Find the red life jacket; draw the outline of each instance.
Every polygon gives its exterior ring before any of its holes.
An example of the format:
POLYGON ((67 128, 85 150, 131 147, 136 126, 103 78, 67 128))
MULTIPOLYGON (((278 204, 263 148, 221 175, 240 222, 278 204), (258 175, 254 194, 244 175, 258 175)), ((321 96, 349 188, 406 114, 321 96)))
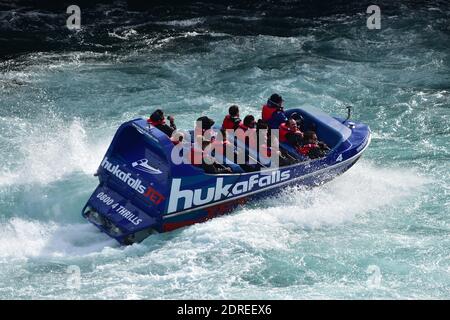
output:
POLYGON ((159 121, 153 121, 150 117, 147 121, 147 123, 152 125, 156 127, 156 126, 160 125, 165 124, 165 119, 163 119, 159 121))
POLYGON ((290 132, 290 131, 286 123, 282 123, 279 128, 279 141, 283 143, 286 142, 287 142, 286 134, 290 132))
POLYGON ((262 120, 266 122, 268 122, 272 117, 273 113, 277 111, 277 108, 275 107, 271 107, 266 104, 264 106, 263 104, 262 115, 262 120))
POLYGON ((231 115, 226 115, 223 121, 222 128, 227 129, 235 129, 235 123, 232 119, 231 115))
POLYGON ((297 149, 300 154, 307 156, 312 149, 319 147, 317 144, 311 143, 302 146, 298 148, 297 149))
POLYGON ((289 129, 286 123, 282 123, 279 128, 279 138, 280 142, 287 142, 287 137, 286 137, 288 133, 292 133, 295 134, 299 133, 304 134, 298 129, 298 127, 296 131, 291 131, 293 130, 289 129))
POLYGON ((250 128, 246 126, 242 123, 244 122, 242 122, 239 124, 239 128, 241 128, 244 132, 248 130, 250 128))

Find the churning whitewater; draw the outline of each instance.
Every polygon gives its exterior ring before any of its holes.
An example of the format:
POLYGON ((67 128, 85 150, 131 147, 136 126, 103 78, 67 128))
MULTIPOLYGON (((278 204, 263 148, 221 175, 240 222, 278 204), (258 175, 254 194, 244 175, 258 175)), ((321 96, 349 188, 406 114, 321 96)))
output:
MULTIPOLYGON (((34 17, 33 24, 46 22, 47 36, 39 40, 23 39, 37 49, 30 53, 19 44, 0 59, 0 299, 25 299, 60 298, 175 299, 430 298, 448 299, 450 290, 450 62, 450 8, 444 4, 426 0, 420 5, 393 5, 386 1, 381 30, 367 30, 365 8, 310 14, 297 12, 292 3, 280 4, 279 16, 271 16, 263 4, 256 8, 216 6, 214 14, 195 3, 188 11, 156 10, 152 19, 136 10, 128 13, 123 5, 87 9, 98 21, 87 18, 81 32, 56 33, 51 26, 59 24, 53 13, 45 12, 34 17), (145 193, 147 186, 103 157, 117 128, 124 122, 139 117, 146 118, 157 106, 174 115, 178 128, 189 129, 201 113, 221 122, 230 104, 239 104, 242 114, 259 116, 262 104, 275 91, 283 95, 286 109, 310 104, 330 114, 345 117, 345 106, 354 105, 354 120, 368 124, 372 131, 372 142, 361 160, 344 175, 314 189, 288 187, 279 195, 243 205, 229 215, 167 233, 152 235, 141 243, 124 248, 81 218, 80 211, 99 181, 93 175, 101 165, 138 192, 145 193), (70 286, 71 269, 80 271, 80 286, 70 286)), ((11 20, 12 8, 0 12, 2 32, 19 31, 29 17, 24 9, 11 20)), ((237 187, 217 186, 204 196, 215 197, 227 192, 238 193, 251 185, 237 187)), ((274 183, 287 177, 254 175, 253 185, 274 183)), ((182 180, 171 186, 183 192, 182 180)), ((122 214, 137 223, 125 210, 122 214)))

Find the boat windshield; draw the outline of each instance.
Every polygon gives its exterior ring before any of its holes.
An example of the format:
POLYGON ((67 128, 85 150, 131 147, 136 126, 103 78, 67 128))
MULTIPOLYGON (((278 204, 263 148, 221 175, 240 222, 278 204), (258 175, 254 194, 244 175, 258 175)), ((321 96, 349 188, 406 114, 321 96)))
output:
MULTIPOLYGON (((305 118, 306 121, 313 121, 318 128, 318 132, 319 138, 323 140, 331 147, 336 147, 339 143, 344 141, 348 139, 352 132, 347 126, 343 124, 335 118, 331 116, 323 111, 311 105, 303 105, 300 110, 302 110, 302 114, 305 118)), ((287 111, 287 113, 294 111, 296 109, 292 109, 287 111)))

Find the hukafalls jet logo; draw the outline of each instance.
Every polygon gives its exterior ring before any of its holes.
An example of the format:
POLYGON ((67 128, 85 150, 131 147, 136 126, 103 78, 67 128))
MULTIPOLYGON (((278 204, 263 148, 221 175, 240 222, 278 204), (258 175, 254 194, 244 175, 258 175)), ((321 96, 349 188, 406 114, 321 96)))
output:
POLYGON ((132 167, 134 168, 150 174, 161 174, 162 172, 162 171, 149 165, 148 163, 148 159, 144 159, 146 158, 139 160, 132 163, 132 167))

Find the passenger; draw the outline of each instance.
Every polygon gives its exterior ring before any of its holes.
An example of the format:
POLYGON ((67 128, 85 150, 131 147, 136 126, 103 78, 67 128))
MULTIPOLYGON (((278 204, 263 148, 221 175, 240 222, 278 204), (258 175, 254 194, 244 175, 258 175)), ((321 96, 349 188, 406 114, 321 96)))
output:
POLYGON ((280 142, 284 143, 288 143, 294 147, 300 147, 303 143, 303 133, 298 129, 297 122, 292 118, 290 118, 287 122, 280 125, 279 132, 280 142))
POLYGON ((165 119, 164 113, 161 109, 157 109, 157 110, 153 112, 147 122, 163 132, 170 138, 171 137, 173 132, 177 129, 175 124, 174 121, 174 117, 169 115, 168 120, 170 121, 170 125, 167 125, 165 119))
POLYGON ((257 142, 259 154, 266 155, 269 157, 271 156, 271 151, 270 142, 268 134, 268 124, 260 119, 259 118, 256 126, 257 140, 257 142), (265 130, 265 134, 261 134, 261 130, 265 130), (261 141, 261 137, 262 135, 262 139, 261 141))
POLYGON ((170 139, 174 145, 177 145, 185 141, 185 134, 182 132, 176 131, 170 139))
POLYGON ((239 107, 236 105, 231 105, 229 109, 229 114, 225 116, 224 120, 223 121, 222 128, 227 129, 231 129, 236 130, 239 126, 241 122, 241 120, 239 117, 239 107))
POLYGON ((212 119, 206 116, 200 116, 196 121, 195 134, 198 135, 204 135, 206 131, 211 129, 215 123, 216 122, 212 119), (201 127, 198 126, 200 125, 201 127))
POLYGON ((287 142, 287 140, 286 136, 289 132, 289 125, 288 127, 289 122, 290 121, 283 123, 282 123, 279 128, 279 138, 280 142, 285 143, 287 142))
POLYGON ((211 145, 214 151, 213 156, 217 159, 221 160, 221 163, 225 163, 229 167, 231 168, 234 173, 240 173, 245 172, 240 166, 236 164, 239 152, 235 148, 232 143, 228 139, 226 129, 223 128, 220 130, 221 134, 213 138, 211 145))
POLYGON ((255 119, 253 115, 248 115, 244 118, 243 122, 239 124, 239 128, 241 128, 244 132, 250 129, 256 129, 256 123, 255 119))
MULTIPOLYGON (((245 139, 243 143, 245 148, 241 146, 242 153, 240 153, 241 157, 237 158, 245 163, 239 163, 242 169, 248 172, 256 171, 260 169, 260 165, 257 164, 257 160, 250 156, 250 149, 256 150, 257 148, 256 122, 254 116, 248 114, 241 123, 238 128, 245 132, 245 139), (250 130, 254 131, 254 134, 249 131, 250 130)), ((238 133, 235 139, 242 139, 242 136, 238 133)))
POLYGON ((202 136, 197 136, 197 143, 192 147, 191 152, 191 163, 204 169, 205 173, 215 174, 226 173, 232 173, 232 169, 221 164, 211 155, 206 152, 205 150, 211 143, 210 139, 206 139, 202 136), (201 157, 201 164, 195 164, 194 160, 201 157), (201 143, 201 150, 195 146, 201 143))
POLYGON ((265 105, 263 106, 262 113, 262 120, 268 123, 270 129, 278 129, 280 125, 288 120, 285 114, 282 106, 283 100, 281 96, 277 94, 272 94, 265 105))
POLYGON ((264 129, 268 129, 268 125, 267 122, 262 120, 263 119, 258 119, 257 123, 256 124, 256 128, 257 130, 264 129))
MULTIPOLYGON (((273 150, 271 146, 272 141, 271 141, 268 129, 268 124, 260 119, 259 119, 257 123, 257 133, 259 156, 266 157, 266 156, 270 158, 272 155, 273 150), (264 135, 263 133, 261 141, 261 133, 260 135, 261 130, 266 130, 264 135)), ((279 163, 280 166, 284 166, 289 165, 295 163, 295 159, 285 152, 280 148, 277 152, 279 163)), ((279 147, 279 142, 274 141, 278 144, 279 147)), ((277 139, 274 136, 273 139, 277 139)))
POLYGON ((316 133, 312 131, 307 131, 304 135, 304 145, 296 149, 298 150, 300 154, 307 156, 312 159, 320 158, 325 156, 330 149, 325 143, 321 142, 319 142, 316 133))
MULTIPOLYGON (((290 116, 289 118, 291 118, 295 120, 297 124, 298 129, 302 132, 305 132, 309 130, 306 130, 305 127, 304 118, 298 113, 297 112, 293 112, 290 116)), ((310 129, 313 131, 316 131, 314 130, 310 129)))
POLYGON ((220 129, 222 139, 218 139, 214 138, 212 142, 212 146, 222 155, 235 154, 234 146, 233 145, 228 139, 225 128, 220 129))

